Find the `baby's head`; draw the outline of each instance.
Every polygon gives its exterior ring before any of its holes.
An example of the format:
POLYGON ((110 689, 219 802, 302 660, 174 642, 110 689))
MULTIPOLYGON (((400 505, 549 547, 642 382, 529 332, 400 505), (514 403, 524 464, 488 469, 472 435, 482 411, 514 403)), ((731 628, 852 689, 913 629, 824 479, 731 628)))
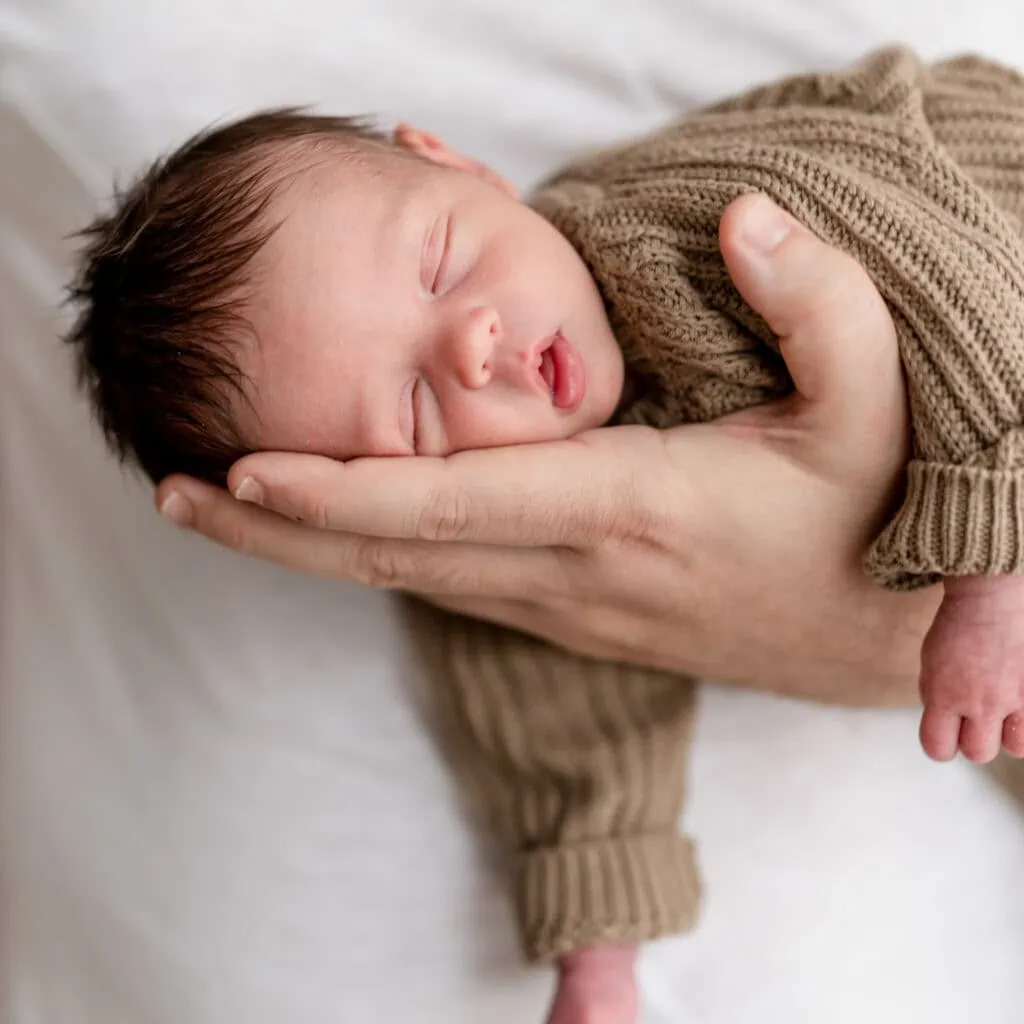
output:
POLYGON ((79 373, 112 447, 155 480, 177 471, 220 482, 233 461, 250 450, 305 450, 342 459, 365 455, 443 454, 462 449, 563 438, 608 421, 621 395, 624 367, 598 292, 582 260, 562 235, 520 200, 503 178, 425 133, 404 125, 387 137, 356 121, 280 109, 203 133, 154 166, 118 200, 115 212, 89 226, 82 270, 71 294, 82 310, 68 338, 77 350, 79 373))

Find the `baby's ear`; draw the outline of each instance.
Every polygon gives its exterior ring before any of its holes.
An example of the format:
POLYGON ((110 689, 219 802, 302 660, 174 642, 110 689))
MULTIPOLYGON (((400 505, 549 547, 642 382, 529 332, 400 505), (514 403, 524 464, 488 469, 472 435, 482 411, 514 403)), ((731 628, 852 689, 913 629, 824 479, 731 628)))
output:
POLYGON ((422 158, 443 166, 473 174, 494 185, 514 198, 518 198, 518 191, 512 183, 482 162, 463 154, 449 146, 438 136, 403 122, 396 126, 393 135, 393 142, 399 147, 422 158))

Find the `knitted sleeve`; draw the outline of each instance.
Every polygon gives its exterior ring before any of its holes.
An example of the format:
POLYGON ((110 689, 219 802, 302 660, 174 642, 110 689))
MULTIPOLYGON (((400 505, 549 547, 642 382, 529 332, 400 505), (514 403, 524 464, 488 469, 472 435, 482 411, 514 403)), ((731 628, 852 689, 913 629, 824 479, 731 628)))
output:
POLYGON ((573 165, 539 194, 538 208, 572 239, 600 282, 618 336, 632 364, 642 370, 648 395, 626 415, 659 426, 719 416, 781 393, 775 338, 728 282, 717 247, 716 226, 727 203, 744 192, 763 191, 827 242, 851 254, 867 270, 892 312, 906 375, 913 427, 913 452, 903 504, 869 551, 866 567, 881 584, 898 589, 920 586, 941 576, 1024 571, 1024 240, 1024 80, 1009 69, 972 57, 928 67, 906 48, 890 47, 843 71, 802 75, 768 85, 692 114, 644 140, 606 151, 573 165))
POLYGON ((582 946, 643 941, 691 928, 697 914, 699 885, 692 844, 677 832, 695 700, 695 685, 687 679, 623 665, 585 660, 522 634, 417 604, 409 617, 426 665, 443 737, 460 787, 510 860, 513 893, 523 950, 530 961, 551 959, 582 946))
POLYGON ((1024 571, 1024 249, 1021 217, 1024 212, 1024 77, 983 59, 967 57, 938 64, 920 73, 922 113, 935 145, 922 147, 915 168, 921 192, 903 226, 908 255, 907 266, 887 295, 896 319, 910 394, 914 433, 914 457, 909 467, 903 505, 870 550, 866 566, 878 580, 895 587, 913 587, 942 576, 1024 571))
POLYGON ((743 192, 761 191, 866 269, 892 313, 905 372, 914 432, 903 503, 868 552, 867 568, 878 582, 895 589, 919 586, 945 576, 1024 571, 1024 79, 1015 72, 979 58, 961 58, 928 67, 906 48, 889 46, 843 71, 806 74, 764 86, 701 110, 647 137, 579 160, 541 186, 534 206, 571 240, 597 280, 636 387, 620 418, 661 427, 714 418, 779 396, 791 388, 772 331, 743 301, 727 277, 717 243, 717 229, 724 207, 743 192))
POLYGON ((782 171, 767 189, 829 242, 852 252, 872 276, 894 317, 909 391, 914 445, 902 506, 868 552, 866 568, 883 584, 896 589, 917 587, 943 576, 1024 571, 1024 247, 1020 223, 1024 207, 1024 79, 1016 72, 980 58, 964 57, 927 67, 908 49, 892 46, 873 54, 847 72, 807 75, 766 86, 713 108, 711 117, 746 112, 755 136, 786 146, 786 127, 804 155, 825 157, 820 165, 793 163, 804 177, 797 191, 782 171), (817 130, 793 131, 802 108, 817 130))

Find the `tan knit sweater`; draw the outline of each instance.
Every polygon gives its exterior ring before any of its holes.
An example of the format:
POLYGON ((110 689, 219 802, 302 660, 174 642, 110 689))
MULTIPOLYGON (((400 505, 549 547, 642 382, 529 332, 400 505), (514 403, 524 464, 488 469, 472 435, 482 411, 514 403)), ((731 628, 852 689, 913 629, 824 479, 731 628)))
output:
MULTIPOLYGON (((909 50, 889 47, 845 72, 800 76, 701 111, 653 136, 576 162, 538 190, 532 204, 570 239, 595 274, 635 386, 618 419, 663 427, 708 419, 781 396, 792 388, 771 332, 731 286, 717 247, 718 221, 726 205, 744 191, 764 191, 827 241, 850 253, 865 267, 889 305, 897 331, 911 402, 915 444, 904 503, 868 553, 867 568, 886 587, 914 587, 944 575, 1017 572, 1024 568, 1024 432, 1024 78, 988 62, 967 57, 926 68, 909 50)), ((685 928, 695 919, 699 889, 691 844, 676 833, 694 702, 694 682, 632 667, 588 662, 516 633, 446 615, 443 630, 427 629, 438 690, 458 753, 459 773, 515 860, 515 898, 525 951, 530 958, 547 958, 591 942, 638 941, 685 928)))
POLYGON ((903 507, 869 552, 868 570, 887 587, 917 586, 943 575, 1020 571, 1024 565, 1021 482, 1024 463, 1024 281, 1024 78, 989 62, 967 57, 927 68, 907 49, 889 47, 843 73, 803 75, 701 111, 648 139, 600 154, 569 167, 539 192, 533 204, 574 243, 602 287, 610 317, 631 367, 645 384, 645 395, 622 412, 623 420, 663 426, 708 419, 777 397, 791 388, 770 330, 745 304, 728 280, 716 243, 718 221, 727 202, 746 191, 763 191, 830 243, 850 253, 866 268, 892 310, 907 378, 914 431, 914 453, 903 507))

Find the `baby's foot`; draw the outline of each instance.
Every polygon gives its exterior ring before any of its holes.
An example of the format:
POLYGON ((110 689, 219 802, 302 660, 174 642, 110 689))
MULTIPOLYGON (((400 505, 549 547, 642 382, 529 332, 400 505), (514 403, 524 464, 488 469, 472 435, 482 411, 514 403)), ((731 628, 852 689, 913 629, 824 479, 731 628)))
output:
POLYGON ((967 577, 945 580, 946 595, 922 649, 921 690, 925 708, 921 724, 921 742, 927 754, 937 760, 950 760, 959 750, 970 760, 983 763, 993 760, 1003 745, 1012 756, 1024 755, 1024 575, 993 577, 967 577))
POLYGON ((633 946, 583 948, 563 957, 558 963, 558 987, 547 1024, 638 1024, 638 994, 635 970, 638 948, 633 946))

